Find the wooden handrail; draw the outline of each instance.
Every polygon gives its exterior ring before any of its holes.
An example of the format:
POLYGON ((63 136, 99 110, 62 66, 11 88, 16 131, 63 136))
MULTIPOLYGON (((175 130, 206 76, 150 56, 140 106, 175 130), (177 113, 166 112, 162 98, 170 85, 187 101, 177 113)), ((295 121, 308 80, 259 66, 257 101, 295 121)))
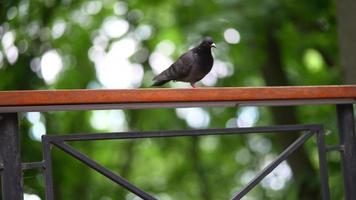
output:
MULTIPOLYGON (((0 112, 8 112, 9 107, 13 111, 21 112, 23 107, 30 108, 42 107, 41 111, 52 110, 54 106, 63 107, 63 109, 54 109, 57 110, 67 110, 64 106, 70 106, 74 110, 76 105, 86 105, 89 110, 91 105, 98 105, 133 104, 149 104, 156 103, 158 108, 160 103, 185 102, 246 102, 263 102, 267 102, 300 101, 323 101, 327 100, 332 104, 335 100, 335 104, 341 101, 354 102, 356 99, 356 85, 342 85, 338 86, 295 86, 273 87, 233 87, 211 88, 168 89, 161 88, 147 89, 126 89, 108 90, 104 89, 94 90, 33 90, 11 91, 0 91, 0 112), (52 106, 47 109, 43 109, 46 106, 52 106)), ((85 108, 78 108, 79 110, 85 108)))

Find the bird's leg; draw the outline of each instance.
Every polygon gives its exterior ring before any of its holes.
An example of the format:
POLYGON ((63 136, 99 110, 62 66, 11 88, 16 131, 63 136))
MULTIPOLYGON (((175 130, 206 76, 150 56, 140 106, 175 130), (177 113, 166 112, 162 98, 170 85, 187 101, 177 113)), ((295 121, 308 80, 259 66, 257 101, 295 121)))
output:
POLYGON ((193 88, 196 88, 195 83, 190 83, 193 88))

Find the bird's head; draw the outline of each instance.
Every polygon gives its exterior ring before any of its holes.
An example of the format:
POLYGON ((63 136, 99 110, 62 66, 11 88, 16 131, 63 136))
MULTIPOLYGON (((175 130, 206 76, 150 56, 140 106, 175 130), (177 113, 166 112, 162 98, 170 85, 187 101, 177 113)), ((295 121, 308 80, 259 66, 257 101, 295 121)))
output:
POLYGON ((214 44, 212 37, 211 39, 211 37, 207 37, 201 42, 200 46, 211 48, 213 47, 216 48, 215 42, 214 44))

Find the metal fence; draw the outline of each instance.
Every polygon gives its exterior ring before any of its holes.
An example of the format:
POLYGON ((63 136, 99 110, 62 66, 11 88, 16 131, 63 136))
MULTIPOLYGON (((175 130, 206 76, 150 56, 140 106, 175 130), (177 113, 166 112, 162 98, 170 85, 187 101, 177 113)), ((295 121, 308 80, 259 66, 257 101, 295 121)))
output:
POLYGON ((139 188, 123 178, 107 169, 84 154, 76 150, 64 142, 71 141, 104 140, 125 139, 155 138, 164 137, 202 136, 213 135, 241 134, 260 133, 277 133, 282 134, 290 132, 301 131, 304 133, 287 148, 274 160, 254 177, 247 185, 232 197, 233 200, 237 200, 242 198, 246 194, 283 161, 287 159, 291 154, 304 144, 311 136, 316 135, 318 148, 320 169, 320 174, 322 186, 322 191, 323 199, 327 200, 330 199, 328 180, 328 176, 326 156, 326 150, 324 142, 324 133, 322 125, 286 125, 284 126, 270 126, 264 127, 242 128, 207 129, 195 130, 164 131, 150 132, 132 132, 110 133, 88 134, 47 136, 43 136, 44 161, 43 165, 45 169, 46 194, 46 198, 50 200, 54 199, 53 194, 53 182, 51 160, 51 145, 55 146, 108 178, 143 199, 152 200, 156 199, 155 197, 139 188))

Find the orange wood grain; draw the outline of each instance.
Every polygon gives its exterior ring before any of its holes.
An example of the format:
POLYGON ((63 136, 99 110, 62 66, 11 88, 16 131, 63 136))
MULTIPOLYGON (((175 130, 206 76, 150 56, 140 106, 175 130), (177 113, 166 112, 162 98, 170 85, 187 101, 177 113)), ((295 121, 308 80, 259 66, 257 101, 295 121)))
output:
POLYGON ((332 99, 336 98, 340 99, 345 98, 352 99, 356 99, 356 85, 344 85, 340 86, 314 86, 268 87, 231 87, 215 88, 169 89, 158 88, 142 89, 127 89, 107 90, 103 89, 95 90, 42 90, 8 91, 0 91, 0 106, 32 106, 55 105, 97 104, 133 103, 148 103, 171 102, 221 101, 244 101, 275 100, 299 100, 303 99, 307 100, 316 99, 332 99))

